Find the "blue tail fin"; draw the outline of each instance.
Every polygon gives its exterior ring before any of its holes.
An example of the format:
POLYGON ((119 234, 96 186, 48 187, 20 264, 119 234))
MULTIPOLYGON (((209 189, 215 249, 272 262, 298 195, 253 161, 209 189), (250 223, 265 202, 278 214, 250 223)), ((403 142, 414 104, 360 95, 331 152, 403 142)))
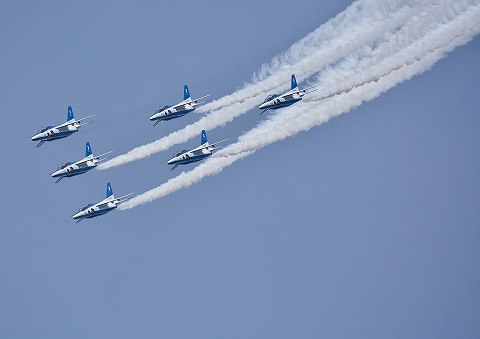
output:
POLYGON ((184 88, 184 100, 188 99, 189 97, 190 99, 190 93, 187 85, 185 85, 184 88))
POLYGON ((298 87, 295 76, 296 75, 292 74, 291 81, 291 90, 296 88, 297 87, 298 87))
POLYGON ((106 196, 107 198, 113 195, 113 191, 110 183, 109 181, 107 184, 106 196))
POLYGON ((67 122, 68 121, 69 121, 75 118, 74 117, 73 111, 71 106, 68 106, 67 122))
POLYGON ((207 136, 205 130, 202 130, 201 139, 201 145, 206 144, 204 143, 208 142, 207 136))
POLYGON ((89 142, 86 142, 86 150, 85 157, 87 157, 92 154, 92 152, 89 142))

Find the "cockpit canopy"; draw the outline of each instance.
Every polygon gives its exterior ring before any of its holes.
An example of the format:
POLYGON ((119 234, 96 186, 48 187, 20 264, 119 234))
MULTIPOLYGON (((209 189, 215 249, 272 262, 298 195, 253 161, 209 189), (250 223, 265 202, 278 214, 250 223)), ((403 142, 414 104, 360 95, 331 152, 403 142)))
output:
POLYGON ((156 113, 159 113, 168 108, 172 106, 164 105, 166 106, 160 107, 156 110, 156 113))
POLYGON ((79 212, 83 211, 92 206, 94 205, 90 203, 88 204, 83 205, 80 209, 79 207, 78 213, 79 212))
POLYGON ((56 169, 59 170, 60 170, 74 163, 70 162, 65 162, 67 163, 63 163, 56 169))
POLYGON ((269 95, 269 96, 265 98, 264 103, 265 103, 272 100, 280 95, 278 94, 273 94, 269 95))
POLYGON ((54 127, 55 126, 46 126, 42 127, 42 128, 38 130, 38 133, 42 133, 54 127))
POLYGON ((187 150, 180 150, 182 151, 178 151, 172 156, 174 157, 178 157, 176 156, 182 155, 182 154, 187 152, 187 150))

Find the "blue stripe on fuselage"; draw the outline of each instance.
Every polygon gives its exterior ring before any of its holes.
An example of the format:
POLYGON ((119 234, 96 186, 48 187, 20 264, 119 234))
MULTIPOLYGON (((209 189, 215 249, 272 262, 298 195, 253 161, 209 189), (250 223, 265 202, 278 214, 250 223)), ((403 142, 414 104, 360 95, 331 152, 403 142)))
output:
POLYGON ((195 109, 190 109, 192 110, 183 110, 180 112, 175 112, 169 115, 165 116, 161 116, 154 120, 161 120, 166 121, 177 118, 181 117, 193 111, 195 109))
POLYGON ((263 107, 263 109, 276 109, 286 107, 291 105, 303 99, 301 98, 297 98, 299 99, 294 99, 287 101, 281 102, 278 104, 274 104, 267 106, 263 107))
POLYGON ((171 165, 173 165, 178 164, 183 165, 191 163, 200 161, 210 156, 212 154, 201 154, 203 155, 191 156, 190 155, 189 159, 181 159, 171 163, 171 165))
POLYGON ((103 215, 111 211, 116 208, 116 206, 114 207, 108 208, 97 211, 93 212, 95 213, 85 215, 85 218, 89 218, 88 219, 99 216, 103 215))
POLYGON ((97 166, 90 166, 88 167, 80 168, 75 170, 72 172, 67 172, 67 174, 61 175, 65 177, 70 177, 78 175, 85 173, 90 170, 97 166))
POLYGON ((46 141, 50 141, 67 137, 74 133, 78 131, 79 130, 77 130, 73 131, 59 132, 47 137, 39 137, 37 138, 31 140, 33 141, 43 140, 46 141))

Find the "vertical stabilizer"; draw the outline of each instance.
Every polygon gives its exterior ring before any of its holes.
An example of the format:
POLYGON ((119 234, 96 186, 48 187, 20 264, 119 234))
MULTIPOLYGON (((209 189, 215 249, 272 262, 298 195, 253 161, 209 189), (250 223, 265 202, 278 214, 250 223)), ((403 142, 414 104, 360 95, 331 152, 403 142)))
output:
POLYGON ((184 88, 184 100, 188 99, 189 97, 190 99, 190 93, 187 85, 185 85, 184 88))
POLYGON ((86 142, 86 150, 85 157, 87 157, 91 155, 92 153, 92 152, 89 142, 86 142))
POLYGON ((292 74, 291 79, 291 90, 292 90, 298 87, 296 79, 294 74, 292 74))
POLYGON ((67 122, 68 121, 69 121, 75 118, 74 117, 73 111, 71 106, 68 106, 67 122))
POLYGON ((107 185, 106 196, 107 198, 111 196, 113 196, 113 192, 110 182, 108 182, 107 185))
POLYGON ((201 139, 201 145, 202 145, 208 142, 207 136, 205 130, 202 130, 201 139))

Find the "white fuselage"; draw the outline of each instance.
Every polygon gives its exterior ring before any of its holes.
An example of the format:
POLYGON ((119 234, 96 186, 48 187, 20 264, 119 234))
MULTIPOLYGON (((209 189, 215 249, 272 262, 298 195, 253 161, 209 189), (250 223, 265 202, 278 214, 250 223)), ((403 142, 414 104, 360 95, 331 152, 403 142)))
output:
POLYGON ((74 163, 67 164, 62 168, 57 169, 51 176, 54 178, 59 177, 69 177, 77 175, 82 174, 96 167, 99 160, 94 158, 92 154, 83 159, 74 163))
POLYGON ((95 204, 90 204, 83 207, 74 215, 71 217, 76 220, 86 218, 91 218, 102 215, 116 208, 117 208, 118 204, 117 200, 116 200, 113 195, 95 204))
POLYGON ((66 137, 78 131, 79 123, 73 119, 65 123, 57 126, 51 126, 47 128, 42 129, 35 135, 30 139, 33 141, 50 141, 66 137))
POLYGON ((277 96, 275 96, 271 99, 267 100, 259 106, 259 109, 276 109, 289 106, 301 100, 304 94, 305 93, 300 91, 296 88, 285 93, 277 96))
POLYGON ((160 120, 168 120, 180 117, 185 115, 190 112, 194 110, 197 105, 197 103, 190 98, 189 98, 173 106, 167 106, 160 108, 149 118, 151 121, 160 120))
POLYGON ((186 164, 194 162, 200 161, 213 154, 213 148, 208 145, 204 144, 191 150, 179 152, 166 162, 170 165, 182 164, 186 164))

